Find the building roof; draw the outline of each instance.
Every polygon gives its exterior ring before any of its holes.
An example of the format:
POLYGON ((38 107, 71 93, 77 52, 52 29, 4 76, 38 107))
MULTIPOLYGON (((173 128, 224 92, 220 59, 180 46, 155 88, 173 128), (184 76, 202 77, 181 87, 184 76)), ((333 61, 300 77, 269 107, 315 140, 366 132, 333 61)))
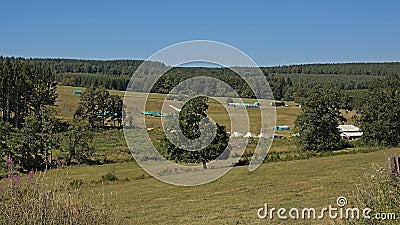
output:
POLYGON ((357 127, 353 125, 339 125, 338 128, 340 132, 360 132, 360 128, 357 127))
POLYGON ((363 134, 363 132, 344 132, 340 135, 342 136, 349 137, 361 137, 363 134))

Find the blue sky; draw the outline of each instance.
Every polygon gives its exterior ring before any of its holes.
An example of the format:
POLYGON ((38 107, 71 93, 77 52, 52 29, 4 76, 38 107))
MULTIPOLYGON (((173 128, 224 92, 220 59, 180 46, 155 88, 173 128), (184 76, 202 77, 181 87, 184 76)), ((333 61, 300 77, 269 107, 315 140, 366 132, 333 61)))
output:
POLYGON ((0 54, 7 56, 40 57, 55 57, 101 59, 145 59, 160 49, 179 42, 197 39, 215 40, 235 46, 246 53, 260 65, 274 65, 323 62, 353 62, 400 61, 400 1, 371 1, 367 0, 351 1, 335 0, 327 1, 323 0, 239 1, 98 1, 45 1, 41 0, 31 1, 3 1, 0 10, 0 54))

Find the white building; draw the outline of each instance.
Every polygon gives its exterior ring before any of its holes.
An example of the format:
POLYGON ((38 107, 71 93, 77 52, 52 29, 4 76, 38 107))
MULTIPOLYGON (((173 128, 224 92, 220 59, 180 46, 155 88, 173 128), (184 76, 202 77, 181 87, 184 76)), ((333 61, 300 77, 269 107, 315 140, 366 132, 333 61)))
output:
POLYGON ((339 125, 338 127, 341 137, 345 138, 350 140, 360 138, 363 134, 363 132, 357 127, 353 125, 339 125))

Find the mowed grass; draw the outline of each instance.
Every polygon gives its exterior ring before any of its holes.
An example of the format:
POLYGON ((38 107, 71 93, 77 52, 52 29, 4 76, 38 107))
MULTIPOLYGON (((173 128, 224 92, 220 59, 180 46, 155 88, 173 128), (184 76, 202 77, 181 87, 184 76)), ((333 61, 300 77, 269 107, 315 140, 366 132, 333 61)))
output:
MULTIPOLYGON (((57 88, 58 98, 56 102, 57 107, 56 108, 59 112, 59 117, 66 120, 71 120, 79 102, 80 95, 73 94, 73 90, 79 90, 83 91, 86 89, 81 87, 59 86, 57 88)), ((106 132, 94 139, 96 149, 102 151, 98 154, 107 154, 108 159, 115 161, 127 160, 127 156, 121 155, 120 152, 128 152, 127 149, 126 143, 122 141, 113 145, 114 148, 110 148, 106 143, 103 147, 102 145, 104 141, 113 137, 107 137, 109 132, 106 132), (115 149, 117 153, 112 152, 115 149), (122 149, 126 149, 126 151, 120 150, 122 149)), ((225 108, 226 107, 225 100, 220 100, 220 102, 210 98, 209 103, 209 108, 206 114, 216 122, 225 126, 227 131, 233 132, 236 130, 231 130, 231 120, 225 108)), ((295 107, 293 102, 290 102, 290 107, 276 107, 276 125, 288 125, 293 129, 294 125, 294 121, 301 112, 301 108, 295 107)), ((277 134, 285 136, 287 139, 279 140, 275 140, 270 152, 285 151, 290 151, 296 149, 295 143, 291 140, 292 131, 276 131, 277 134)), ((161 112, 162 106, 167 95, 152 93, 147 98, 145 110, 150 111, 161 112)), ((260 124, 261 117, 259 108, 250 108, 245 110, 247 110, 250 127, 250 132, 258 135, 261 129, 260 124)), ((161 130, 161 118, 146 116, 146 127, 161 130)), ((140 105, 140 103, 144 101, 145 93, 135 93, 129 100, 130 105, 140 105)), ((122 97, 126 94, 122 91, 110 90, 110 94, 116 94, 122 97)), ((119 141, 123 135, 122 131, 117 131, 112 134, 113 135, 118 132, 119 141)), ((242 99, 247 102, 253 103, 256 99, 242 99)), ((134 110, 135 115, 139 115, 142 110, 134 110)), ((179 108, 183 107, 181 103, 174 103, 179 108)), ((170 108, 166 108, 173 112, 175 112, 170 108)), ((234 100, 238 102, 239 98, 234 100)))
MULTIPOLYGON (((400 153, 400 149, 396 148, 369 153, 348 155, 283 162, 265 163, 253 172, 249 172, 247 166, 236 167, 220 179, 204 185, 192 187, 180 187, 167 184, 150 177, 135 163, 123 163, 95 166, 72 167, 49 171, 47 177, 49 181, 54 180, 67 173, 70 180, 83 180, 82 193, 96 195, 103 193, 106 200, 113 205, 116 215, 127 224, 235 224, 239 223, 244 224, 328 224, 332 222, 326 216, 324 220, 278 220, 276 214, 273 220, 262 220, 257 217, 257 209, 268 203, 269 207, 283 207, 289 209, 293 207, 300 209, 307 207, 314 207, 318 209, 331 205, 335 206, 337 197, 345 195, 350 203, 352 199, 352 191, 363 175, 364 171, 373 168, 373 164, 386 166, 386 157, 400 153), (101 184, 95 181, 102 179, 100 177, 113 169, 119 181, 101 184)), ((102 199, 101 194, 98 199, 102 199)))
MULTIPOLYGON (((56 101, 57 108, 60 112, 59 117, 66 119, 71 119, 79 102, 80 95, 72 94, 73 90, 79 90, 83 91, 86 89, 82 87, 57 86, 58 97, 56 101)), ((287 125, 294 129, 294 122, 297 116, 301 114, 301 107, 294 106, 294 102, 288 102, 289 106, 287 107, 276 107, 276 125, 287 125)), ((229 116, 224 108, 225 107, 215 100, 210 99, 209 104, 209 108, 207 112, 208 116, 212 117, 215 121, 226 126, 229 131, 231 124, 230 126, 229 116)), ((151 93, 146 103, 146 111, 155 111, 160 112, 166 96, 165 94, 161 94, 151 93)), ((257 133, 259 130, 259 122, 260 118, 259 111, 254 107, 253 109, 247 109, 250 121, 252 132, 257 133)), ((355 114, 355 110, 349 112, 343 111, 341 112, 347 119, 349 124, 353 122, 352 118, 355 114)), ((123 91, 110 90, 110 94, 115 94, 123 97, 126 93, 123 91)), ((143 101, 144 93, 137 93, 137 101, 143 101)), ((156 118, 149 118, 147 119, 152 122, 157 121, 161 121, 156 118)), ((243 99, 244 101, 252 103, 256 99, 243 99)), ((134 99, 131 103, 135 103, 134 99)))
MULTIPOLYGON (((294 105, 294 102, 287 102, 288 107, 276 107, 276 125, 288 125, 292 129, 289 131, 276 131, 275 133, 279 135, 285 136, 285 139, 275 139, 269 152, 280 152, 293 151, 297 149, 297 147, 291 136, 294 132, 294 122, 297 116, 301 114, 301 108, 294 105)), ((58 97, 56 103, 59 113, 59 117, 68 120, 72 119, 77 106, 78 106, 80 95, 72 94, 73 90, 79 90, 83 91, 86 89, 81 87, 59 86, 57 87, 58 97)), ((210 98, 209 103, 209 108, 206 114, 216 122, 225 126, 227 131, 234 132, 231 128, 231 122, 224 105, 217 101, 210 98)), ((152 111, 161 112, 162 106, 167 95, 152 93, 147 98, 145 110, 148 111, 152 111)), ((251 132, 257 135, 260 133, 260 110, 256 108, 249 108, 247 110, 250 126, 250 132, 251 132)), ((146 116, 146 127, 161 130, 161 118, 146 116)), ((136 105, 144 101, 145 93, 137 93, 128 101, 132 105, 136 105)), ((106 132, 98 143, 95 139, 96 146, 102 151, 109 152, 109 155, 112 149, 107 146, 101 146, 104 141, 104 137, 108 138, 106 132)), ((342 110, 342 114, 347 118, 348 123, 353 123, 353 118, 355 111, 346 112, 342 110)), ((120 142, 119 146, 117 142, 113 147, 120 149, 127 149, 125 142, 120 142)), ((126 93, 123 91, 110 90, 110 94, 115 94, 123 97, 126 93)), ((123 158, 126 160, 126 156, 121 156, 118 152, 118 155, 110 156, 108 157, 112 159, 116 158, 115 162, 123 158)), ((256 99, 242 99, 247 102, 253 103, 256 99)), ((122 130, 118 132, 119 140, 123 135, 122 130)), ((181 103, 174 103, 178 108, 182 107, 181 103)), ((141 111, 137 110, 134 112, 137 116, 141 111)), ((174 112, 170 107, 166 108, 174 112)), ((236 99, 234 100, 237 102, 240 100, 236 99)), ((224 100, 220 101, 225 104, 224 100)))
MULTIPOLYGON (((86 89, 81 87, 59 86, 57 88, 58 97, 56 103, 59 113, 59 117, 68 120, 72 119, 79 102, 80 95, 72 94, 73 90, 79 90, 83 91, 86 89)), ((223 105, 215 100, 211 99, 209 101, 209 108, 207 111, 207 115, 217 122, 225 126, 229 132, 231 128, 231 123, 227 112, 223 105)), ((288 107, 276 107, 276 116, 277 125, 288 125, 293 128, 294 126, 294 121, 301 112, 300 108, 292 105, 288 107)), ((161 112, 162 105, 167 95, 161 94, 151 93, 146 102, 146 111, 152 111, 161 112)), ((247 111, 251 128, 250 130, 252 133, 259 134, 260 128, 259 122, 261 118, 260 111, 256 108, 249 108, 247 111)), ((157 128, 161 128, 161 118, 147 117, 146 118, 147 127, 157 128)), ((133 106, 137 102, 143 102, 144 93, 137 93, 137 97, 129 101, 133 106)), ((125 92, 112 90, 111 89, 110 94, 116 94, 122 97, 125 95, 125 92)), ((256 99, 243 99, 244 101, 252 103, 256 99)), ((134 113, 140 113, 139 111, 134 113)))
POLYGON ((55 103, 56 107, 55 108, 58 112, 58 117, 65 120, 71 120, 77 108, 79 103, 80 95, 76 94, 73 94, 73 90, 80 90, 84 92, 85 88, 79 87, 61 86, 57 86, 57 90, 58 98, 57 98, 55 103))

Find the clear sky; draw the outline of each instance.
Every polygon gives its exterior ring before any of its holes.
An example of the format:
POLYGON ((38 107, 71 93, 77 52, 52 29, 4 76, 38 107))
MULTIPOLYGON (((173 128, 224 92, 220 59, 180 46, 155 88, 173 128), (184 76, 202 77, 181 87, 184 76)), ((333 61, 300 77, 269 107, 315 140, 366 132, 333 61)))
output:
POLYGON ((65 1, 45 0, 25 1, 2 1, 0 8, 0 55, 31 57, 56 57, 98 59, 145 59, 157 51, 172 44, 187 40, 202 39, 220 41, 237 47, 254 59, 258 65, 274 65, 323 62, 353 62, 400 61, 400 1, 396 0, 346 0, 318 0, 234 1, 188 1, 139 1, 71 0, 65 1))

